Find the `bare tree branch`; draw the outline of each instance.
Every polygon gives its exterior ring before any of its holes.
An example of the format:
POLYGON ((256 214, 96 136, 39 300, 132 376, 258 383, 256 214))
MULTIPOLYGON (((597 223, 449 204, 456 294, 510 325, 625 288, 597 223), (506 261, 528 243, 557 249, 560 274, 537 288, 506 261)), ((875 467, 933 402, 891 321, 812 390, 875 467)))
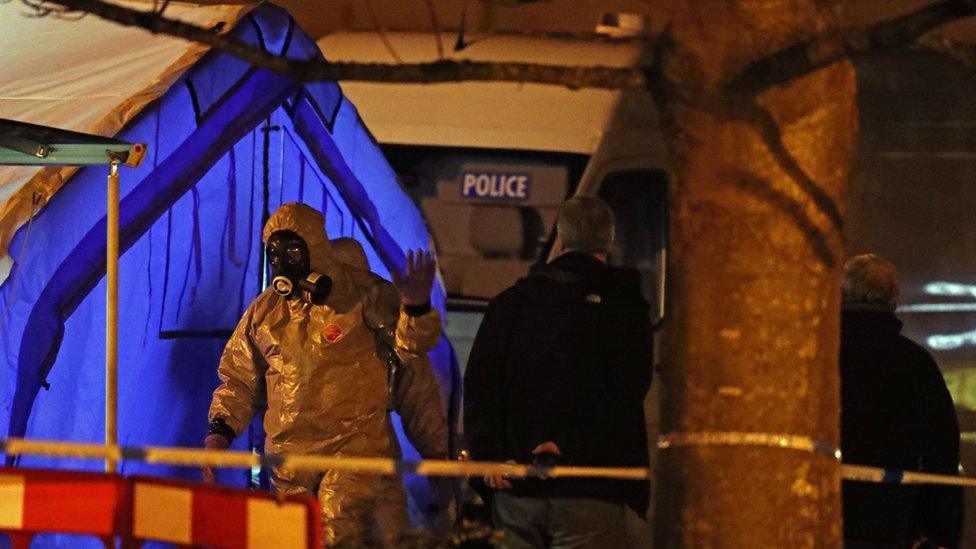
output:
POLYGON ((938 53, 949 57, 957 61, 970 68, 976 68, 976 44, 961 43, 942 37, 936 37, 924 37, 917 41, 913 49, 920 51, 928 51, 938 53))
POLYGON ((646 87, 645 75, 637 68, 562 66, 525 63, 506 63, 442 60, 430 63, 404 64, 334 63, 328 64, 310 63, 306 70, 295 71, 306 80, 323 80, 338 81, 345 80, 404 83, 436 83, 470 81, 482 81, 554 84, 572 89, 587 88, 619 89, 632 88, 642 89, 646 87))
POLYGON ((729 91, 750 94, 754 94, 772 86, 781 85, 847 57, 887 51, 909 46, 928 31, 956 20, 976 15, 976 0, 939 0, 917 10, 890 20, 872 25, 848 28, 814 37, 804 41, 795 43, 750 64, 731 79, 725 88, 729 91))
POLYGON ((431 30, 434 36, 436 42, 437 52, 437 59, 444 59, 444 49, 440 29, 440 25, 436 15, 436 11, 433 0, 424 0, 427 7, 431 26, 431 30))
POLYGON ((654 34, 631 36, 615 36, 593 32, 553 32, 523 31, 516 29, 506 29, 503 30, 480 31, 465 39, 462 49, 486 39, 500 37, 528 38, 561 41, 591 42, 609 44, 628 44, 645 45, 654 43, 658 36, 654 34))
POLYGON ((143 12, 96 0, 46 0, 45 4, 60 6, 71 11, 85 12, 123 25, 141 27, 153 33, 172 35, 204 44, 239 58, 257 67, 288 75, 302 81, 339 81, 346 80, 405 83, 434 83, 468 81, 502 81, 561 85, 572 89, 587 88, 620 89, 645 87, 644 73, 638 68, 564 66, 524 63, 500 63, 444 60, 428 63, 406 64, 354 63, 328 63, 315 60, 290 59, 272 54, 230 36, 225 36, 191 24, 158 16, 152 12, 143 12))
POLYGON ((162 16, 169 5, 171 0, 164 0, 158 9, 155 9, 156 3, 157 5, 157 0, 154 0, 154 11, 156 12, 157 16, 162 16))
POLYGON ((497 5, 501 5, 511 7, 524 5, 538 3, 542 3, 552 1, 550 0, 479 0, 482 4, 497 5))
POLYGON ((398 54, 389 39, 387 31, 374 7, 372 0, 363 0, 372 22, 381 40, 395 62, 399 64, 403 62, 403 60, 398 54))

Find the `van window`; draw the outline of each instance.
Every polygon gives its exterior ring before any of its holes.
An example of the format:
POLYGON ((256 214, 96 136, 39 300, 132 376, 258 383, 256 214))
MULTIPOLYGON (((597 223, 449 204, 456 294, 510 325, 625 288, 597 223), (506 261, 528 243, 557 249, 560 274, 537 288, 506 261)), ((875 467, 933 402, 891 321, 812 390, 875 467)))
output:
POLYGON ((666 196, 667 176, 662 170, 643 170, 614 171, 604 178, 598 195, 613 209, 616 222, 614 247, 609 257, 609 264, 635 268, 641 273, 642 293, 651 306, 652 314, 657 322, 663 318, 664 291, 666 256, 667 206, 666 196))
POLYGON ((547 257, 559 205, 576 190, 587 156, 557 153, 408 146, 387 146, 383 149, 405 188, 412 196, 424 215, 434 239, 440 267, 449 299, 448 308, 478 308, 527 273, 532 264, 547 257))

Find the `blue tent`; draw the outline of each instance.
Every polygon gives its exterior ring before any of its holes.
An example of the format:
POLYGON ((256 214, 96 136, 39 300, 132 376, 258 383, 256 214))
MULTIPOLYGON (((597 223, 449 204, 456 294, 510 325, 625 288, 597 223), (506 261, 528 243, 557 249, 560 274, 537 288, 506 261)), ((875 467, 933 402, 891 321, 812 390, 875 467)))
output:
MULTIPOLYGON (((185 72, 168 91, 141 111, 116 135, 121 140, 148 144, 148 156, 138 169, 124 171, 121 179, 119 443, 125 446, 199 446, 206 431, 206 413, 216 381, 215 367, 224 343, 245 308, 262 288, 263 263, 260 231, 266 216, 284 202, 300 200, 324 211, 329 237, 352 236, 365 246, 372 270, 385 277, 404 264, 406 249, 429 248, 430 238, 423 221, 355 109, 335 83, 300 83, 212 50, 185 72)), ((9 436, 101 443, 104 423, 105 167, 80 169, 14 237, 8 249, 15 264, 0 289, 2 359, 0 363, 0 429, 9 436)), ((264 3, 239 20, 229 34, 269 52, 304 59, 322 57, 316 45, 282 9, 264 3)), ((458 365, 444 337, 430 356, 452 410, 457 406, 458 365)), ((120 471, 198 479, 197 470, 124 462, 120 471)), ((421 521, 428 507, 426 481, 407 479, 414 520, 421 521)), ((24 456, 18 465, 99 469, 101 463, 24 456)), ((241 486, 249 481, 249 472, 225 471, 220 481, 241 486)), ((260 446, 260 426, 255 423, 253 436, 235 440, 236 449, 260 446)), ((433 302, 443 313, 444 291, 438 283, 433 302)), ((401 436, 407 458, 417 454, 401 436)))

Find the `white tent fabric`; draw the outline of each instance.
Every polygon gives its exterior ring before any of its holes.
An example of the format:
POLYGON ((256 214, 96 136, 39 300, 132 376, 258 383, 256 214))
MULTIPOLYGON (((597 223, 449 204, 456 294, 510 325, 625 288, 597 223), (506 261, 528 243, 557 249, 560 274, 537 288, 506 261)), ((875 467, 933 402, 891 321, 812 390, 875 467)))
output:
MULTIPOLYGON (((140 28, 126 27, 89 15, 81 18, 31 17, 29 8, 16 1, 0 5, 0 92, 0 118, 112 137, 149 103, 164 93, 175 80, 207 51, 207 47, 169 36, 152 34, 140 28)), ((6 277, 9 262, 7 247, 15 231, 43 206, 73 172, 74 168, 54 167, 43 168, 0 166, 0 280, 6 277)), ((203 6, 174 2, 166 9, 166 16, 209 28, 221 22, 230 29, 253 5, 219 5, 203 6)), ((124 5, 138 9, 152 9, 153 2, 129 2, 124 5)))

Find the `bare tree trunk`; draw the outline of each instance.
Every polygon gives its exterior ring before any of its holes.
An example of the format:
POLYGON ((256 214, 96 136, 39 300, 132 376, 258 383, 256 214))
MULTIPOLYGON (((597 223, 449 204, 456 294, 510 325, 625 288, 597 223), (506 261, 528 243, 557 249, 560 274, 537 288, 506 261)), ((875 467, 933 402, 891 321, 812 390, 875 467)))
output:
POLYGON ((670 317, 664 338, 662 432, 673 445, 659 452, 656 524, 657 547, 837 547, 841 546, 840 463, 828 452, 767 446, 762 434, 804 436, 829 448, 839 446, 839 389, 837 355, 839 335, 839 273, 843 258, 839 214, 856 134, 855 75, 848 61, 837 63, 754 97, 735 96, 726 83, 752 60, 828 28, 831 14, 816 1, 689 2, 672 23, 670 42, 662 50, 659 101, 674 156, 671 207, 670 317))

